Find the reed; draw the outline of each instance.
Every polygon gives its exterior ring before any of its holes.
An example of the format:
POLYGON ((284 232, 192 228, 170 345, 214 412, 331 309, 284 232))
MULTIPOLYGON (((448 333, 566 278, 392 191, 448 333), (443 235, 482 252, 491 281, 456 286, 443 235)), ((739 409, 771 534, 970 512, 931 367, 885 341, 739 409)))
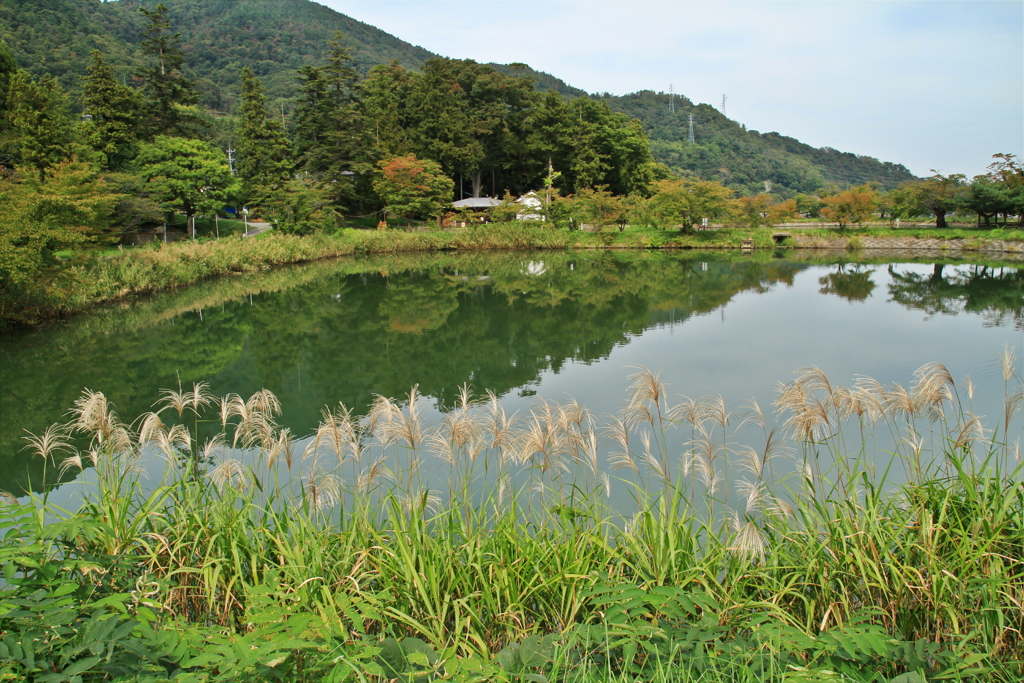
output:
MULTIPOLYGON (((157 411, 124 425, 101 393, 86 392, 71 412, 71 422, 30 438, 30 446, 55 467, 85 469, 93 491, 79 512, 35 511, 0 552, 8 566, 2 629, 14 634, 19 586, 38 586, 42 564, 10 549, 17 538, 51 539, 60 574, 94 600, 144 593, 148 619, 159 631, 286 643, 246 670, 253 679, 338 680, 380 675, 381 638, 420 638, 446 663, 432 674, 464 681, 474 665, 483 677, 526 675, 568 680, 829 680, 879 680, 910 673, 960 680, 1019 680, 1024 652, 1024 496, 1017 444, 1008 438, 1021 393, 1010 349, 1004 353, 1006 413, 997 431, 983 433, 964 393, 940 364, 923 365, 910 389, 864 380, 843 388, 812 367, 778 390, 781 435, 754 404, 739 423, 718 397, 672 402, 658 373, 638 368, 622 413, 600 422, 577 402, 540 402, 526 415, 508 415, 494 394, 478 399, 464 386, 455 406, 430 423, 415 387, 403 401, 379 396, 365 417, 340 406, 324 410, 319 429, 300 440, 276 422, 281 406, 270 392, 213 399, 204 385, 164 392, 157 411), (897 448, 882 462, 874 447, 874 432, 893 434, 897 448), (523 660, 547 633, 555 636, 553 655, 523 660), (195 433, 201 419, 221 429, 202 443, 195 433), (161 464, 160 476, 143 481, 141 464, 161 464), (66 434, 84 435, 89 445, 74 449, 66 434)), ((203 655, 195 640, 176 661, 180 671, 217 677, 235 665, 203 655)), ((125 613, 141 616, 138 596, 125 613)))

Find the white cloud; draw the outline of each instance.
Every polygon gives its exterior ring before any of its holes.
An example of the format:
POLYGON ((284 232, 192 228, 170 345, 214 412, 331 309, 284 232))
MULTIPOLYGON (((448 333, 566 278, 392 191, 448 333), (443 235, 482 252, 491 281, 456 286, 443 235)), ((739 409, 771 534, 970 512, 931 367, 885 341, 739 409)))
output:
POLYGON ((626 93, 644 89, 667 91, 669 86, 693 100, 720 106, 723 92, 728 95, 727 115, 753 129, 777 131, 816 146, 827 146, 905 164, 918 174, 927 174, 931 168, 973 174, 982 172, 995 151, 1024 155, 1024 10, 1019 2, 837 2, 708 1, 517 0, 321 0, 324 4, 443 56, 509 63, 519 60, 590 92, 626 93))

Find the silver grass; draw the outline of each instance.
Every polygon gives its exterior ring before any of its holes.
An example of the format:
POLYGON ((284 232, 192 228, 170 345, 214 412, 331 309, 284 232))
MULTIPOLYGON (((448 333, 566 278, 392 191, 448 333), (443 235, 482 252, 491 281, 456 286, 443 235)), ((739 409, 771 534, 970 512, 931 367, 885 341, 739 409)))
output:
POLYGON ((1009 382, 1013 378, 1017 376, 1016 367, 1017 356, 1015 347, 1011 347, 1008 342, 1004 342, 1003 349, 997 360, 997 365, 1001 371, 1005 382, 1009 382))
POLYGON ((270 391, 265 388, 253 394, 246 402, 246 405, 249 410, 261 413, 270 418, 280 414, 281 410, 281 404, 277 397, 270 391))
POLYGON ((762 477, 763 465, 760 454, 755 450, 748 446, 742 446, 738 452, 740 469, 749 472, 759 479, 762 477))
POLYGON ((386 466, 387 459, 385 455, 380 455, 368 466, 363 469, 360 473, 357 482, 357 487, 360 493, 365 493, 369 492, 375 483, 382 478, 394 478, 386 466))
POLYGON ((708 416, 707 411, 707 405, 702 401, 696 401, 692 399, 684 397, 682 401, 670 410, 667 417, 670 421, 677 422, 687 422, 692 425, 696 426, 703 422, 708 416))
POLYGON ((648 468, 653 470, 660 480, 667 486, 671 484, 671 482, 668 470, 658 458, 651 450, 650 434, 645 430, 641 435, 641 441, 644 447, 643 459, 648 468))
POLYGON ((92 433, 97 440, 101 442, 107 439, 117 423, 117 418, 106 398, 101 392, 94 392, 85 388, 81 397, 75 401, 74 406, 69 412, 73 419, 69 426, 75 431, 92 433))
POLYGON ((739 515, 733 512, 731 522, 734 532, 734 544, 728 549, 733 553, 744 558, 764 560, 767 552, 767 542, 762 532, 753 521, 744 521, 740 519, 739 515))
POLYGON ((264 439, 268 468, 273 468, 276 463, 279 459, 284 458, 287 469, 291 469, 293 461, 293 448, 294 442, 289 428, 282 428, 275 434, 271 434, 268 438, 264 439))
POLYGON ((886 391, 884 399, 885 411, 887 415, 894 414, 902 414, 906 419, 910 419, 916 415, 918 407, 910 392, 901 385, 895 382, 890 389, 886 391))
POLYGON ((334 474, 326 472, 320 468, 318 461, 314 458, 304 477, 303 493, 309 508, 317 514, 335 506, 340 499, 343 488, 343 481, 334 474))
POLYGON ((202 451, 202 458, 204 462, 212 462, 216 453, 223 451, 224 445, 224 439, 223 434, 218 434, 209 439, 204 443, 202 451))
POLYGON ((952 402, 954 398, 953 391, 954 383, 950 374, 943 364, 932 362, 920 367, 915 373, 915 382, 912 386, 912 395, 916 412, 925 414, 931 421, 935 422, 943 420, 945 416, 943 405, 946 401, 952 402))
POLYGON ((80 454, 76 453, 76 454, 66 456, 59 464, 59 473, 62 478, 69 469, 74 468, 81 472, 84 468, 82 459, 80 454))
POLYGON ((166 437, 166 427, 157 412, 148 412, 142 416, 139 422, 138 439, 139 446, 144 446, 153 442, 159 442, 166 437))
POLYGON ((506 413, 493 391, 488 390, 483 426, 488 438, 487 446, 490 450, 499 452, 501 463, 504 465, 509 456, 516 453, 517 449, 512 447, 512 436, 515 426, 515 414, 510 418, 506 413))
POLYGON ((455 466, 457 463, 455 454, 453 447, 452 442, 442 434, 435 432, 427 437, 426 443, 428 451, 438 457, 450 466, 455 466))
POLYGON ((29 450, 36 456, 45 461, 56 463, 56 454, 65 453, 70 453, 72 449, 66 438, 68 434, 65 425, 52 424, 44 430, 40 436, 26 430, 28 436, 22 437, 29 443, 22 450, 29 450))
POLYGON ((629 389, 629 404, 648 403, 660 410, 665 399, 665 385, 661 378, 660 372, 655 374, 645 367, 637 365, 638 371, 628 376, 631 383, 629 389))
POLYGON ((236 394, 230 394, 220 398, 218 402, 219 412, 219 416, 222 428, 226 429, 230 418, 234 415, 235 405, 242 400, 236 394))
POLYGON ((225 488, 229 488, 233 490, 241 492, 245 490, 249 480, 247 468, 239 461, 235 459, 228 459, 221 462, 207 473, 207 476, 215 486, 219 492, 223 493, 225 488))
POLYGON ((962 380, 962 384, 964 387, 969 400, 973 400, 974 392, 975 387, 972 379, 969 375, 965 375, 964 379, 962 380))
POLYGON ((740 480, 736 485, 737 490, 746 501, 745 509, 748 514, 752 514, 761 510, 763 507, 767 492, 765 484, 760 481, 756 481, 740 480))

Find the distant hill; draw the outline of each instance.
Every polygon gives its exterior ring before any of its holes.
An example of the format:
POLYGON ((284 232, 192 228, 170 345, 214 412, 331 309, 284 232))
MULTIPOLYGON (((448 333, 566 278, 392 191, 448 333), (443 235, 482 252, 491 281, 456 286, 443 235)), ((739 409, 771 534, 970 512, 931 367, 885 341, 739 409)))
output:
MULTIPOLYGON (((250 66, 263 81, 272 106, 285 110, 296 93, 296 73, 302 66, 321 63, 326 41, 340 30, 352 48, 356 67, 364 75, 372 66, 396 60, 415 71, 437 55, 310 0, 165 0, 175 29, 181 32, 189 77, 196 82, 203 106, 216 112, 231 113, 238 93, 242 66, 250 66)), ((747 130, 708 105, 695 105, 684 97, 675 97, 675 113, 669 111, 668 94, 645 91, 623 96, 589 95, 555 77, 520 64, 489 64, 502 73, 532 77, 539 90, 554 90, 569 98, 588 97, 604 100, 611 109, 639 119, 650 137, 653 156, 679 174, 717 179, 741 193, 764 192, 766 180, 774 191, 789 195, 799 192, 810 193, 827 184, 845 186, 878 180, 886 189, 914 177, 904 166, 825 148, 818 149, 779 134, 747 130), (689 116, 694 117, 694 143, 688 143, 689 116)), ((35 76, 52 72, 71 94, 78 93, 90 50, 100 49, 122 79, 129 84, 139 63, 138 48, 145 22, 139 7, 154 8, 157 1, 121 0, 1 0, 0 5, 0 34, 12 49, 20 65, 35 76)))
MULTIPOLYGON (((248 65, 266 85, 270 100, 292 98, 297 93, 295 75, 302 66, 321 63, 327 40, 340 30, 352 48, 356 69, 365 75, 373 66, 396 60, 415 71, 437 55, 310 0, 164 0, 175 31, 181 32, 188 76, 196 81, 204 106, 219 111, 230 111, 240 87, 240 68, 248 65)), ((71 93, 78 92, 90 50, 99 49, 125 80, 130 78, 138 63, 137 50, 146 20, 138 8, 152 9, 158 1, 120 0, 4 0, 0 5, 0 33, 22 66, 35 76, 52 72, 71 93)), ((539 90, 553 88, 567 95, 586 95, 552 76, 529 69, 514 70, 512 66, 492 64, 504 73, 533 77, 539 90)))
POLYGON ((694 173, 706 179, 716 179, 735 189, 750 193, 765 192, 765 180, 774 188, 809 193, 826 184, 845 186, 877 181, 886 189, 915 177, 905 166, 827 148, 819 149, 777 133, 759 133, 729 119, 708 104, 695 105, 687 98, 676 95, 673 100, 674 112, 670 111, 669 94, 643 91, 624 96, 596 95, 592 97, 604 100, 612 110, 624 113, 640 120, 651 139, 652 152, 655 158, 681 174, 694 173), (694 143, 689 143, 689 118, 692 113, 694 143))

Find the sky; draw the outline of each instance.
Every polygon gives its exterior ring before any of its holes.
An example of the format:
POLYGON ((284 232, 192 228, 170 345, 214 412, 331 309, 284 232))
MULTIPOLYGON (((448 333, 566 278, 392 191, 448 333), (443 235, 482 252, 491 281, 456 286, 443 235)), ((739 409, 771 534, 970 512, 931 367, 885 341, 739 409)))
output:
POLYGON ((824 146, 903 164, 917 175, 963 173, 969 176, 984 173, 994 153, 1012 153, 1024 159, 1024 3, 1019 1, 821 0, 795 2, 708 0, 351 0, 317 0, 327 6, 442 56, 498 63, 523 62, 589 92, 624 94, 641 90, 674 91, 696 102, 723 108, 729 118, 761 132, 776 131, 816 147, 824 146))

